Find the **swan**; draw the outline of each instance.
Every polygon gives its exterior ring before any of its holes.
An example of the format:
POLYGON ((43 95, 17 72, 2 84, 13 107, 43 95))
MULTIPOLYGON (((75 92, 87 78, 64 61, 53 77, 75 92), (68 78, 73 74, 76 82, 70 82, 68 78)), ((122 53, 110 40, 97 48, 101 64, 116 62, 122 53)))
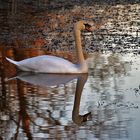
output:
POLYGON ((84 59, 81 43, 81 32, 82 30, 86 30, 90 32, 92 31, 92 26, 84 21, 79 21, 74 24, 74 33, 76 49, 77 59, 78 59, 77 64, 73 64, 73 63, 67 60, 60 57, 53 56, 49 55, 43 55, 30 58, 22 60, 23 61, 15 61, 10 59, 6 57, 7 60, 13 64, 17 66, 17 68, 23 71, 30 71, 38 73, 86 73, 88 72, 88 68, 86 63, 84 59))

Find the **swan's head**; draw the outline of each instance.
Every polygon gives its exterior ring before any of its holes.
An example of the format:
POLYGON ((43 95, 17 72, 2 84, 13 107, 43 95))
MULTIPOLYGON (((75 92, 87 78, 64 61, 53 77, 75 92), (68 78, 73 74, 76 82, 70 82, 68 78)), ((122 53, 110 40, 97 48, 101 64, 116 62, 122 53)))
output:
POLYGON ((88 23, 84 21, 79 21, 77 22, 76 22, 74 26, 76 30, 85 30, 89 32, 92 32, 93 31, 91 23, 88 23))

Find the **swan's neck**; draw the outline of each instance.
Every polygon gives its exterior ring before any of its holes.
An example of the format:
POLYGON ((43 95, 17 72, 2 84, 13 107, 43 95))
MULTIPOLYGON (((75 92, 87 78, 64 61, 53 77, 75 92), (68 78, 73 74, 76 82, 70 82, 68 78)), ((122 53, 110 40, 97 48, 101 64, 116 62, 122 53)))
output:
POLYGON ((81 31, 77 29, 75 29, 75 39, 76 51, 79 65, 80 64, 84 61, 83 50, 82 52, 81 38, 81 31))
POLYGON ((76 29, 75 27, 75 33, 74 31, 75 39, 76 50, 78 62, 79 66, 80 64, 80 69, 86 71, 87 71, 87 66, 85 62, 82 48, 81 41, 81 33, 80 29, 76 29))

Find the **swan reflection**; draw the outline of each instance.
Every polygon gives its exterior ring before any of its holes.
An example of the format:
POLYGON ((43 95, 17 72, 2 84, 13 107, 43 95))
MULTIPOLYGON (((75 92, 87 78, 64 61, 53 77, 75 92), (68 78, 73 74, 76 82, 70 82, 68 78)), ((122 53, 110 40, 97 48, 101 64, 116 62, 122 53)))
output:
POLYGON ((38 73, 21 72, 15 77, 9 79, 17 79, 31 84, 44 87, 47 86, 58 86, 62 84, 65 84, 75 79, 77 79, 77 81, 75 93, 74 106, 73 104, 72 118, 73 122, 79 125, 80 125, 84 122, 87 121, 88 118, 91 114, 91 112, 85 113, 87 114, 81 115, 79 114, 80 106, 80 102, 83 89, 84 86, 87 80, 88 75, 86 74, 69 74, 71 75, 65 74, 44 74, 38 73))
POLYGON ((76 74, 69 74, 71 75, 67 74, 51 74, 35 73, 25 72, 22 72, 18 73, 18 75, 14 77, 9 79, 9 80, 14 79, 18 79, 25 82, 35 85, 42 86, 42 87, 49 86, 57 86, 63 84, 65 84, 73 80, 74 79, 75 79, 79 76, 81 75, 79 74, 80 75, 76 74))
POLYGON ((82 74, 84 75, 80 75, 77 79, 77 82, 75 96, 74 104, 72 114, 73 123, 74 122, 79 125, 80 125, 84 122, 87 121, 88 118, 91 114, 91 112, 85 113, 87 114, 81 115, 79 114, 80 106, 80 102, 83 89, 84 86, 87 80, 88 75, 86 74, 82 74))

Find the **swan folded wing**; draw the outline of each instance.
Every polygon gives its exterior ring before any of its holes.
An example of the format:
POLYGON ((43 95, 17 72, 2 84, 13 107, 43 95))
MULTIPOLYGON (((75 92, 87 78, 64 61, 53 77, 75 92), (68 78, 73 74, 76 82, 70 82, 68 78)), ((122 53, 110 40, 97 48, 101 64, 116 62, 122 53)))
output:
MULTIPOLYGON (((53 56, 48 56, 46 60, 44 57, 44 62, 45 60, 44 64, 46 64, 46 66, 43 66, 42 69, 43 71, 47 71, 49 73, 74 73, 78 71, 78 69, 77 65, 74 64, 69 61, 59 57, 53 56)), ((43 62, 42 60, 41 63, 43 63, 43 62)), ((42 67, 42 64, 41 65, 42 67)))
POLYGON ((46 55, 41 56, 35 57, 20 61, 18 68, 25 71, 30 71, 46 73, 77 73, 78 70, 78 66, 72 63, 71 62, 59 57, 46 55))

